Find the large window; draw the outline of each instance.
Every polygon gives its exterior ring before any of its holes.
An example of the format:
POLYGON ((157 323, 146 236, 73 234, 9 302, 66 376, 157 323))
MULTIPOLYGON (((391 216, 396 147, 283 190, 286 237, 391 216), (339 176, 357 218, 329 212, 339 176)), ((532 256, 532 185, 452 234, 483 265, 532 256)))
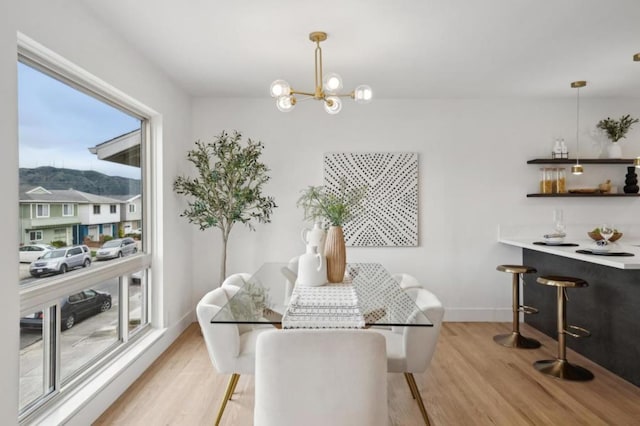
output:
POLYGON ((35 262, 20 264, 21 312, 16 322, 20 327, 20 386, 19 393, 21 420, 28 421, 45 403, 52 402, 82 383, 148 329, 151 314, 149 270, 151 265, 147 245, 152 235, 146 232, 135 235, 136 253, 97 263, 94 255, 113 232, 126 224, 114 222, 111 215, 106 223, 100 223, 101 204, 108 205, 110 214, 118 213, 118 204, 137 196, 142 199, 140 227, 145 229, 145 208, 151 196, 144 191, 146 137, 149 124, 143 116, 133 112, 125 105, 97 94, 86 78, 74 78, 74 72, 54 71, 38 56, 22 48, 18 63, 20 184, 20 223, 23 228, 18 234, 17 246, 36 242, 47 246, 35 262), (41 230, 28 229, 37 225, 41 230))

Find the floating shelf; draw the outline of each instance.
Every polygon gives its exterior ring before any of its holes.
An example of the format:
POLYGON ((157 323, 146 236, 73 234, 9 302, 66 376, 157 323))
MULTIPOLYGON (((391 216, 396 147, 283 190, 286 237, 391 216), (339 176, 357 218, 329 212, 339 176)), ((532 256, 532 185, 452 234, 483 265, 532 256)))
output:
POLYGON ((636 197, 640 196, 640 194, 634 194, 618 193, 612 194, 604 193, 532 193, 527 195, 527 197, 589 197, 636 197))
MULTIPOLYGON (((579 159, 579 163, 584 164, 633 164, 635 159, 592 159, 586 158, 584 159, 579 159)), ((545 159, 534 159, 527 161, 527 164, 572 164, 576 163, 576 159, 552 159, 549 158, 545 159)))

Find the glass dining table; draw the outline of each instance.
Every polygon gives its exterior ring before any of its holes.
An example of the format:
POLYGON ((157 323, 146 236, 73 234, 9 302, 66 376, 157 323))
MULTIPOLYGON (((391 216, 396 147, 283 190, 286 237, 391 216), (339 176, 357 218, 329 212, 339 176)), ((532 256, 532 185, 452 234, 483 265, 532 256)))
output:
POLYGON ((316 287, 306 287, 295 284, 296 275, 286 263, 265 263, 247 280, 238 280, 236 285, 226 285, 228 301, 211 320, 211 323, 258 324, 270 324, 277 328, 367 328, 373 326, 430 327, 432 323, 419 308, 411 296, 412 290, 405 290, 380 263, 348 263, 343 282, 316 287))

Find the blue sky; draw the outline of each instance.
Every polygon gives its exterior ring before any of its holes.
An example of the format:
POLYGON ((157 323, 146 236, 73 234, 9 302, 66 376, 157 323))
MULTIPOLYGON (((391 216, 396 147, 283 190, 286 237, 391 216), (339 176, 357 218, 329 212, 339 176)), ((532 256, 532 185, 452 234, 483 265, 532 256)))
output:
POLYGON ((121 176, 140 179, 140 169, 97 159, 96 155, 90 153, 88 148, 133 130, 140 128, 140 121, 110 106, 24 64, 18 62, 18 87, 19 141, 20 145, 19 158, 20 167, 32 168, 42 166, 98 171, 111 176, 121 176))

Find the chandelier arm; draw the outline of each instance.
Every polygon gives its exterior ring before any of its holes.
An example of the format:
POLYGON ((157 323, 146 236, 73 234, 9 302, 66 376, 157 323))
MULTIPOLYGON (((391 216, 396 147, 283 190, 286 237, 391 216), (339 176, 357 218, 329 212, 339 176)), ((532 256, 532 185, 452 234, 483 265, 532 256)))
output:
POLYGON ((291 94, 295 94, 308 96, 315 97, 315 94, 313 93, 298 91, 292 89, 290 92, 291 94))

